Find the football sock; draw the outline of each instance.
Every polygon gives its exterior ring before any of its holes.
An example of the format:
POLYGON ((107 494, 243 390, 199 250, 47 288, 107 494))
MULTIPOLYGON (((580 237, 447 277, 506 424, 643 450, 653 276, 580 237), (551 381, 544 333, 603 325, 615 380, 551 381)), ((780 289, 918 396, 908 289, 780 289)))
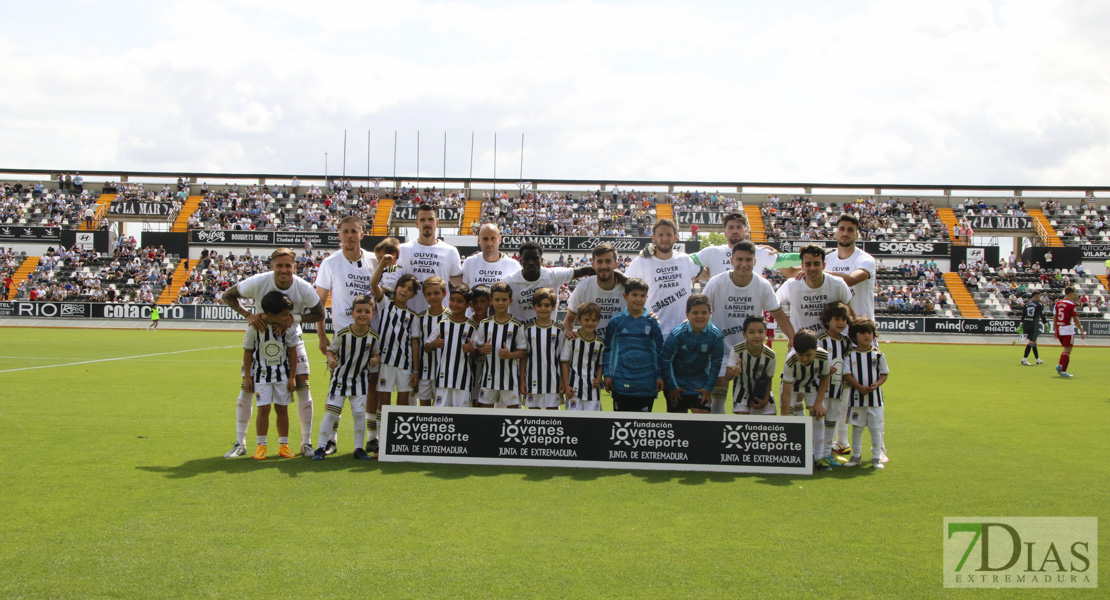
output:
POLYGON ((327 404, 325 413, 322 420, 318 436, 317 445, 318 448, 324 448, 338 422, 341 411, 341 407, 337 407, 327 404))
POLYGON ((257 443, 260 445, 266 445, 267 443, 267 436, 263 436, 259 435, 258 437, 257 435, 257 443))
POLYGON ((241 390, 236 402, 236 440, 238 444, 245 446, 247 432, 253 409, 253 394, 245 391, 241 390))
POLYGON ((861 458, 861 450, 863 431, 863 427, 853 425, 852 430, 852 450, 851 454, 852 458, 857 459, 861 458))
POLYGON ((828 455, 820 453, 824 446, 824 435, 825 429, 823 425, 823 418, 814 418, 812 425, 812 450, 815 461, 828 455))
POLYGON ((1028 359, 1032 346, 1027 344, 1024 351, 1024 357, 1028 359))
POLYGON ((1032 351, 1034 355, 1035 359, 1039 360, 1039 354, 1037 346, 1032 346, 1032 351))
POLYGON ((354 427, 354 444, 356 448, 364 448, 366 441, 366 413, 364 409, 353 409, 354 427))
POLYGON ((872 444, 871 453, 872 461, 875 462, 879 460, 885 453, 883 450, 883 429, 872 426, 868 426, 872 444))
POLYGON ((1062 370, 1066 372, 1070 361, 1070 355, 1066 354, 1062 354, 1060 358, 1060 365, 1062 366, 1062 370))
POLYGON ((300 421, 302 438, 302 444, 310 444, 310 437, 312 424, 313 408, 311 395, 309 386, 307 382, 302 382, 297 385, 296 392, 298 408, 298 413, 300 421))
POLYGON ((848 414, 850 410, 848 401, 843 401, 839 403, 837 418, 835 441, 842 446, 846 447, 851 445, 848 430, 848 414))
MULTIPOLYGON (((824 457, 830 456, 832 452, 832 446, 837 428, 837 421, 831 421, 827 413, 824 423, 824 444, 822 448, 821 456, 824 457)), ((815 426, 819 425, 817 422, 815 426)))
POLYGON ((379 415, 366 412, 366 424, 367 440, 370 441, 378 439, 378 429, 379 415))
POLYGON ((279 440, 279 445, 287 445, 289 440, 290 439, 286 436, 287 437, 279 437, 278 442, 279 440))
POLYGON ((725 414, 725 409, 727 393, 727 386, 714 386, 711 391, 711 414, 725 414))

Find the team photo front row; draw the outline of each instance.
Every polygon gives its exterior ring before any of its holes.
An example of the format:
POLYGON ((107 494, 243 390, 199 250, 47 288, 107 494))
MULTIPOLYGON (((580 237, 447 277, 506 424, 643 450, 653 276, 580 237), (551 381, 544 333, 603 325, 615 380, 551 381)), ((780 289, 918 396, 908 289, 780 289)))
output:
POLYGON ((656 316, 646 310, 650 284, 636 277, 623 283, 625 308, 611 317, 599 335, 602 309, 590 301, 576 307, 578 330, 567 330, 554 319, 559 300, 555 291, 542 286, 531 295, 536 319, 525 324, 510 313, 514 290, 502 280, 489 286, 451 285, 435 275, 421 282, 410 273, 395 278, 391 295, 379 284, 393 262, 387 258, 378 264, 371 281, 372 294, 357 295, 351 303, 352 324, 337 331, 325 352, 330 376, 325 410, 315 447, 310 446, 311 400, 307 393, 307 359, 299 328, 292 326, 295 301, 278 289, 264 295, 243 340, 242 383, 237 409, 237 442, 225 457, 245 456, 252 400, 257 403, 255 459, 266 459, 270 406, 275 408, 280 457, 296 456, 289 446, 289 407, 296 392, 300 406, 308 396, 308 416, 301 405, 302 453, 318 461, 335 452, 341 414, 346 401, 353 413, 354 459, 376 459, 382 406, 394 402, 407 406, 413 393, 420 406, 601 410, 601 389, 610 393, 615 411, 651 412, 659 392, 663 392, 668 412, 726 413, 713 402, 714 390, 733 384, 731 413, 755 416, 808 416, 813 419, 812 444, 815 470, 860 465, 863 428, 870 432, 872 466, 883 469, 884 385, 889 372, 885 355, 875 347, 877 324, 866 316, 854 316, 846 303, 836 301, 820 307, 821 334, 807 328, 796 332, 783 363, 780 400, 776 402, 772 382, 778 370, 778 356, 770 346, 765 316, 752 313, 739 323, 743 341, 727 348, 723 331, 710 320, 714 310, 709 296, 691 293, 685 301, 686 320, 664 333, 656 316), (422 293, 430 309, 416 314, 408 303, 422 293), (846 438, 846 424, 853 425, 850 443, 846 438))

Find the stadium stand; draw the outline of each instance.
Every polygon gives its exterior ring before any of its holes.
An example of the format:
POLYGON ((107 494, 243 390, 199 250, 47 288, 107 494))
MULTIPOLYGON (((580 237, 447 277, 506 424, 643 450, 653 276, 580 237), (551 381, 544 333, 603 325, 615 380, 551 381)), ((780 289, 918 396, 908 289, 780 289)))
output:
POLYGON ((575 197, 572 193, 540 192, 528 192, 522 196, 513 199, 506 192, 488 193, 482 203, 481 223, 496 223, 504 235, 648 236, 656 219, 655 196, 635 192, 621 193, 615 191, 611 193, 587 192, 575 197))
POLYGON ((942 272, 932 263, 921 261, 904 262, 892 267, 886 267, 880 260, 876 266, 875 308, 877 314, 892 316, 941 316, 948 317, 959 316, 955 303, 948 291, 942 272))
POLYGON ((845 213, 853 214, 860 219, 862 240, 938 241, 948 239, 948 229, 941 220, 931 201, 917 198, 909 202, 895 197, 884 201, 873 198, 860 198, 840 205, 836 202, 820 203, 807 196, 796 196, 784 200, 772 195, 760 208, 764 228, 769 241, 788 239, 807 240, 833 239, 838 215, 845 213))
POLYGON ((311 186, 306 194, 298 198, 294 192, 276 188, 265 189, 253 184, 240 192, 239 186, 230 186, 218 191, 210 191, 198 205, 197 211, 188 217, 189 229, 288 231, 337 231, 338 221, 345 216, 352 214, 360 216, 372 226, 378 206, 376 198, 364 203, 346 190, 325 194, 317 186, 311 186))
MULTIPOLYGON (((255 274, 268 271, 268 256, 255 256, 249 250, 238 256, 230 252, 225 255, 206 249, 180 288, 177 302, 183 304, 220 304, 220 295, 231 286, 255 274)), ((296 263, 297 275, 310 282, 314 282, 319 263, 330 254, 318 251, 314 254, 303 253, 298 257, 296 263)))
POLYGON ((7 225, 53 227, 61 227, 65 229, 77 229, 84 220, 86 210, 91 209, 96 212, 99 196, 85 190, 77 194, 70 193, 44 186, 41 181, 25 188, 21 182, 3 184, 3 191, 0 197, 0 224, 7 225))
POLYGON ((115 250, 111 256, 99 254, 91 250, 70 249, 50 250, 41 257, 34 271, 28 278, 19 297, 34 300, 141 303, 153 303, 162 289, 172 281, 176 258, 167 256, 161 248, 148 247, 138 250, 126 243, 115 250))
POLYGON ((1042 202, 1041 208, 1045 221, 1042 225, 1049 229, 1054 229, 1061 243, 1058 245, 1076 246, 1087 243, 1110 244, 1110 214, 1105 207, 1099 208, 1093 199, 1089 199, 1079 206, 1062 205, 1058 202, 1048 201, 1042 202))

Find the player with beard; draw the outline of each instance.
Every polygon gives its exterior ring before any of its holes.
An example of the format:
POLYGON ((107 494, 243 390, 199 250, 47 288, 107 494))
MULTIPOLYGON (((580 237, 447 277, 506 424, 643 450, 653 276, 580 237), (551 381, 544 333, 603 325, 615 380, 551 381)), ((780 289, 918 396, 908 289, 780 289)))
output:
MULTIPOLYGON (((266 331, 268 325, 261 312, 262 298, 271 291, 279 291, 289 297, 294 306, 285 325, 274 332, 279 334, 289 327, 295 327, 294 335, 297 343, 297 361, 295 377, 296 392, 302 437, 301 454, 311 457, 314 452, 310 442, 312 423, 312 401, 309 385, 309 367, 301 329, 298 321, 315 323, 322 329, 325 315, 324 307, 311 284, 294 274, 296 253, 288 248, 279 248, 271 254, 271 271, 254 275, 231 287, 222 294, 222 301, 233 310, 243 316, 251 327, 260 332, 266 331), (241 305, 241 298, 252 298, 253 308, 260 311, 253 313, 241 305)), ((237 401, 237 440, 235 446, 225 454, 224 458, 234 458, 245 454, 244 442, 246 429, 252 414, 252 394, 241 391, 237 401)))
MULTIPOLYGON (((854 314, 875 321, 874 303, 876 262, 873 256, 856 246, 860 230, 858 218, 849 214, 842 214, 838 219, 835 235, 837 246, 836 250, 826 255, 826 274, 843 279, 848 285, 852 293, 850 306, 854 314)), ((848 402, 840 403, 841 414, 836 415, 838 426, 833 448, 837 454, 845 455, 851 452, 848 434, 848 402)), ((886 462, 885 436, 880 460, 886 462)))
POLYGON ((525 326, 535 321, 536 315, 533 305, 533 293, 538 288, 556 288, 575 279, 596 274, 593 267, 565 268, 550 268, 542 266, 543 246, 535 242, 527 242, 520 247, 520 256, 521 270, 509 275, 502 280, 512 288, 512 301, 510 305, 510 314, 525 326))
MULTIPOLYGON (((751 241, 743 240, 736 243, 729 258, 733 268, 712 278, 705 287, 704 293, 709 299, 713 308, 711 320, 723 334, 725 347, 730 349, 745 344, 743 323, 751 316, 762 317, 766 313, 770 313, 781 326, 788 339, 788 344, 792 344, 795 331, 782 308, 771 284, 754 270, 757 260, 757 247, 751 241)), ((729 380, 726 375, 727 363, 721 366, 715 385, 711 393, 713 414, 725 414, 727 391, 729 380)))
POLYGON ((649 286, 646 312, 655 314, 658 319, 664 338, 679 324, 685 320, 685 303, 691 292, 692 280, 699 275, 702 270, 688 254, 674 251, 678 229, 673 220, 663 218, 657 221, 653 227, 652 238, 654 253, 650 256, 640 256, 632 261, 624 274, 630 279, 637 278, 645 280, 649 286))
POLYGON ((496 224, 488 223, 479 229, 478 241, 481 252, 469 257, 463 262, 461 281, 472 289, 480 284, 489 286, 503 280, 507 276, 520 270, 521 266, 518 262, 500 251, 501 234, 496 224))
MULTIPOLYGON (((456 286, 462 282, 462 271, 458 250, 453 246, 438 240, 437 235, 439 221, 437 207, 430 204, 421 204, 417 210, 417 225, 420 233, 417 240, 401 244, 398 264, 402 269, 402 274, 413 274, 419 283, 434 275, 438 276, 456 286)), ((418 294, 408 303, 408 309, 418 314, 428 308, 427 303, 422 295, 418 294)))
MULTIPOLYGON (((360 217, 351 215, 340 220, 339 225, 340 252, 332 254, 321 262, 315 282, 315 290, 322 306, 327 306, 330 297, 332 304, 332 331, 339 332, 353 324, 352 309, 353 300, 358 296, 372 294, 370 282, 377 265, 377 260, 373 253, 363 250, 360 245, 364 232, 363 223, 360 217)), ((317 329, 319 350, 326 356, 330 341, 325 328, 322 323, 317 329)), ((330 455, 335 453, 339 420, 336 416, 336 432, 326 443, 325 454, 330 455)), ((369 389, 367 393, 373 407, 376 390, 369 389)))
MULTIPOLYGON (((741 241, 750 240, 750 226, 746 215, 740 211, 727 214, 723 219, 724 233, 728 243, 703 248, 691 257, 697 265, 705 268, 705 272, 699 276, 699 280, 706 280, 733 269, 730 259, 734 245, 741 241)), ((779 254, 777 250, 769 246, 757 244, 754 273, 761 275, 767 269, 780 269, 798 265, 798 255, 794 253, 785 253, 779 254)))
POLYGON ((810 244, 800 249, 803 277, 786 281, 777 292, 778 299, 790 307, 789 321, 794 330, 810 329, 815 335, 824 331, 824 325, 820 322, 820 317, 826 305, 838 301, 849 304, 851 297, 851 292, 844 280, 825 273, 825 252, 822 247, 810 244))
POLYGON ((563 325, 567 338, 572 339, 578 335, 574 328, 577 317, 578 307, 589 302, 595 304, 602 310, 596 328, 596 335, 603 340, 605 335, 605 329, 610 318, 625 308, 623 274, 616 271, 617 255, 615 247, 611 243, 605 242, 596 246, 592 252, 592 266, 597 274, 584 279, 578 284, 567 303, 568 309, 563 325))

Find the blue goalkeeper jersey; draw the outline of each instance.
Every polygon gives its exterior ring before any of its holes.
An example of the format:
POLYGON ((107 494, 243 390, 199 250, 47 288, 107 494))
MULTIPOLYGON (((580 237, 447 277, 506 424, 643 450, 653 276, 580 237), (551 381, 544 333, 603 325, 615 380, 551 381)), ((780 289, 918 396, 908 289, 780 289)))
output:
POLYGON ((603 362, 604 377, 613 379, 613 393, 634 396, 656 396, 655 381, 663 378, 663 367, 662 358, 663 338, 659 322, 645 312, 638 317, 632 317, 625 308, 608 322, 605 334, 605 358, 603 362))
POLYGON ((682 388, 688 393, 692 394, 698 389, 712 390, 716 382, 724 356, 724 336, 720 329, 710 322, 705 327, 700 334, 694 332, 688 320, 673 328, 663 347, 663 371, 666 391, 682 388))

